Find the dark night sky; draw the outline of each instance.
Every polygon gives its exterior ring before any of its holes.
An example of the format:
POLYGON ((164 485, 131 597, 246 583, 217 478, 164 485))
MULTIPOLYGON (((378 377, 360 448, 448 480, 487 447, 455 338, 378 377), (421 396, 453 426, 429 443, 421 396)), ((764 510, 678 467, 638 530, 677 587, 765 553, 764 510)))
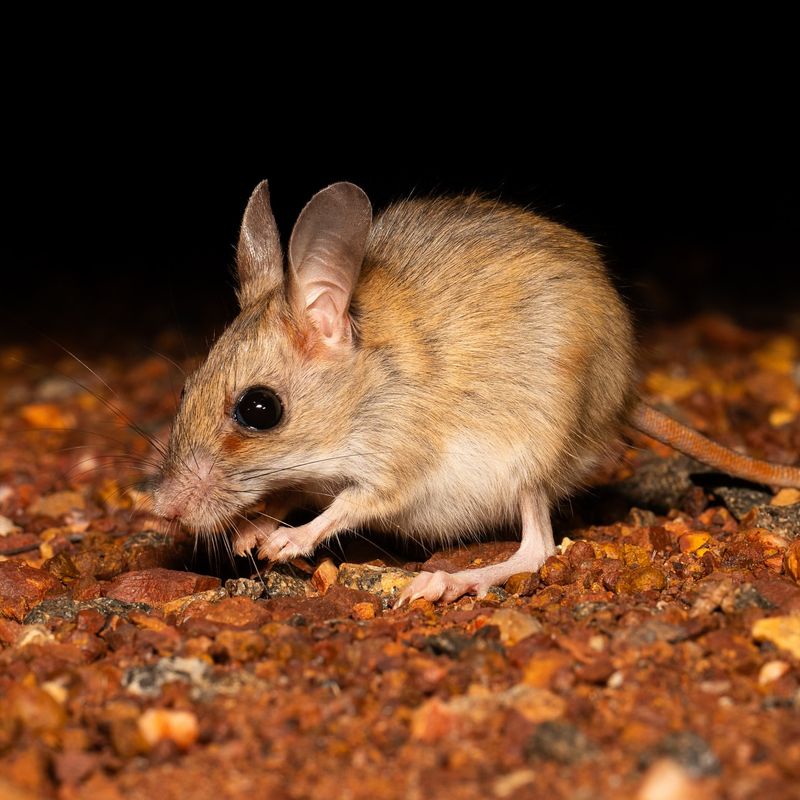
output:
POLYGON ((512 118, 488 136, 459 137, 454 130, 410 130, 378 144, 378 132, 289 145, 266 130, 186 133, 147 119, 136 127, 46 128, 5 152, 3 191, 11 215, 1 241, 5 283, 0 331, 7 339, 23 340, 44 332, 72 342, 128 333, 151 338, 165 325, 204 330, 225 320, 234 310, 229 270, 241 212, 251 189, 263 177, 270 179, 273 205, 284 237, 302 205, 314 191, 337 179, 361 183, 377 206, 409 193, 479 189, 522 203, 581 230, 603 246, 611 268, 641 321, 708 308, 723 308, 738 315, 769 320, 773 313, 798 309, 800 262, 797 244, 800 186, 797 154, 785 129, 767 122, 757 135, 689 117, 672 120, 669 130, 659 128, 655 119, 634 127, 572 129, 572 136, 544 135, 512 118))

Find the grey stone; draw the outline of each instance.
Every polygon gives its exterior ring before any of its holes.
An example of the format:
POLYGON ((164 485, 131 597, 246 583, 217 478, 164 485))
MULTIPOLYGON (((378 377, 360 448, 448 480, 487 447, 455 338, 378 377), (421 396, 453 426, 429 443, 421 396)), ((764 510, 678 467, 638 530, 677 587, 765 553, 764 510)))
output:
POLYGON ((528 740, 524 748, 525 756, 530 759, 541 759, 553 761, 566 765, 577 763, 591 757, 596 751, 596 747, 580 729, 568 722, 556 720, 541 723, 528 740))
POLYGON ((152 611, 152 607, 144 603, 129 603, 111 598, 103 597, 91 600, 77 602, 66 596, 44 600, 32 608, 25 617, 23 621, 24 624, 45 624, 54 620, 62 620, 71 621, 75 619, 79 611, 87 609, 95 609, 105 616, 117 615, 124 618, 133 610, 149 613, 152 611))
POLYGON ((230 579, 226 581, 224 587, 230 597, 234 597, 243 596, 255 600, 262 596, 265 591, 265 587, 261 580, 257 580, 245 578, 238 578, 234 579, 230 579))

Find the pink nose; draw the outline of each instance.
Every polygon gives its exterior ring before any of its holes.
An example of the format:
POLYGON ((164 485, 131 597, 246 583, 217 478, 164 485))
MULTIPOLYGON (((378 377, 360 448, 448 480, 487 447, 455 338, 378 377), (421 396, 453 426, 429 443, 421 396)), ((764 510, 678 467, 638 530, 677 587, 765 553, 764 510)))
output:
POLYGON ((185 503, 172 498, 167 498, 163 497, 162 493, 157 491, 155 497, 154 509, 155 513, 164 518, 171 521, 179 521, 183 513, 185 513, 185 503))

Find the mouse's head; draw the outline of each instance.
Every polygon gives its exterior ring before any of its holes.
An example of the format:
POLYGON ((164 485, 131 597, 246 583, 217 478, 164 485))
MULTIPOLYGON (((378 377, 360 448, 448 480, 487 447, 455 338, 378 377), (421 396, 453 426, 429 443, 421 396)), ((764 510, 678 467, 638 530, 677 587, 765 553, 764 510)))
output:
POLYGON ((187 380, 169 440, 161 480, 154 493, 155 511, 196 531, 218 531, 271 490, 310 482, 323 483, 342 474, 343 450, 353 421, 355 348, 349 305, 361 267, 371 223, 371 205, 364 191, 350 183, 337 183, 317 193, 301 212, 291 236, 286 267, 265 181, 253 191, 243 218, 237 253, 240 314, 216 342, 204 364, 187 380))

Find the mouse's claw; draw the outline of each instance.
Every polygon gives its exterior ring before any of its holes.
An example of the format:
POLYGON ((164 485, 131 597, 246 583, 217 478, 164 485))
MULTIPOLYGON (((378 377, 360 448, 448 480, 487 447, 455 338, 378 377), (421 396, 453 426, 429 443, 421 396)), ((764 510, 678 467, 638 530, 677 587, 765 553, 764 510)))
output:
POLYGON ((263 548, 279 523, 270 524, 271 520, 266 522, 262 521, 254 522, 248 521, 241 526, 234 532, 231 543, 233 552, 236 556, 246 556, 256 547, 263 548))
POLYGON ((258 552, 259 558, 277 562, 285 562, 294 558, 307 555, 313 551, 317 540, 306 524, 298 527, 292 528, 284 526, 276 529, 261 545, 258 552))
POLYGON ((394 606, 395 610, 418 599, 425 599, 431 602, 441 601, 450 602, 466 594, 485 595, 491 584, 481 580, 481 575, 477 574, 479 570, 467 570, 452 574, 440 570, 435 572, 420 572, 403 591, 394 606))

